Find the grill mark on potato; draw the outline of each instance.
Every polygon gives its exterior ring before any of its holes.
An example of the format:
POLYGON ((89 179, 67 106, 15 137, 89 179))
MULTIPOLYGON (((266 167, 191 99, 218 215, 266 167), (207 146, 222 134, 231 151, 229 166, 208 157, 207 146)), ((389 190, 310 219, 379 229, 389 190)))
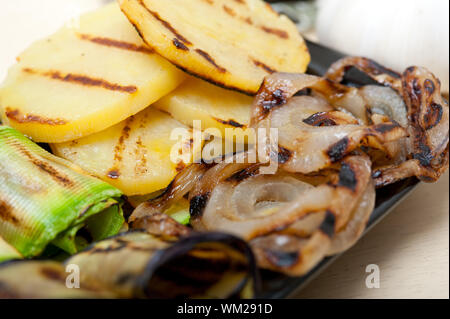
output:
POLYGON ((265 26, 261 26, 260 29, 267 33, 272 34, 279 37, 283 39, 287 39, 289 38, 289 34, 286 31, 278 29, 265 26))
POLYGON ((46 125, 50 125, 54 126, 59 125, 64 125, 68 123, 68 121, 63 119, 52 119, 43 117, 38 115, 30 114, 23 114, 17 109, 12 109, 8 107, 6 107, 5 112, 6 117, 18 123, 37 123, 46 125))
POLYGON ((267 73, 271 74, 276 72, 276 70, 275 70, 264 63, 255 59, 252 58, 253 63, 258 67, 259 67, 265 70, 267 73))
POLYGON ((229 125, 238 128, 245 128, 245 125, 241 124, 237 122, 232 119, 228 120, 224 120, 216 118, 213 119, 216 120, 216 121, 225 125, 229 125))
POLYGON ((113 91, 117 91, 131 94, 137 92, 137 86, 131 85, 125 86, 109 82, 106 80, 99 78, 95 78, 84 75, 68 73, 64 75, 59 71, 45 71, 41 72, 30 68, 24 68, 23 71, 29 74, 34 74, 47 77, 52 79, 74 84, 79 84, 84 86, 99 87, 109 90, 113 91))
POLYGON ((231 16, 234 17, 236 16, 236 12, 231 8, 225 5, 223 5, 223 8, 226 13, 231 16))
POLYGON ((236 2, 240 4, 246 5, 244 4, 246 4, 245 0, 233 0, 236 2))
POLYGON ((154 50, 146 46, 142 45, 137 45, 133 43, 126 42, 113 39, 104 37, 99 37, 93 36, 86 34, 77 34, 83 40, 89 41, 96 44, 104 46, 117 48, 120 49, 148 54, 153 54, 154 50))
POLYGON ((32 164, 39 168, 42 171, 48 174, 53 179, 58 183, 65 187, 69 188, 74 186, 75 184, 71 179, 59 171, 54 167, 31 154, 31 153, 20 145, 14 145, 18 151, 28 158, 32 164))
POLYGON ((253 22, 251 18, 249 17, 243 17, 242 20, 248 24, 251 25, 253 25, 253 22))
POLYGON ((174 46, 178 49, 185 51, 189 51, 189 48, 182 42, 177 39, 179 38, 174 38, 172 42, 173 42, 174 46))
POLYGON ((118 179, 120 176, 120 172, 119 168, 120 164, 123 159, 123 152, 125 148, 124 144, 126 140, 130 137, 131 125, 136 117, 132 116, 125 121, 125 125, 122 130, 120 136, 116 145, 114 149, 114 161, 115 163, 113 168, 111 168, 107 174, 108 177, 112 179, 118 179))
POLYGON ((8 203, 0 199, 0 219, 4 222, 8 222, 18 226, 19 223, 19 219, 13 214, 14 210, 8 203))
POLYGON ((215 67, 218 71, 222 73, 226 73, 227 71, 226 69, 218 65, 212 57, 206 52, 200 49, 196 49, 195 51, 206 60, 215 67))
POLYGON ((143 0, 138 0, 138 3, 148 12, 157 20, 167 29, 175 35, 178 40, 182 42, 186 45, 192 45, 192 43, 183 36, 168 22, 161 18, 161 17, 158 13, 151 10, 147 7, 143 0))
POLYGON ((135 152, 136 156, 136 162, 135 171, 136 175, 143 174, 147 173, 147 159, 146 157, 147 151, 143 144, 141 136, 140 138, 139 136, 136 142, 136 148, 135 152))

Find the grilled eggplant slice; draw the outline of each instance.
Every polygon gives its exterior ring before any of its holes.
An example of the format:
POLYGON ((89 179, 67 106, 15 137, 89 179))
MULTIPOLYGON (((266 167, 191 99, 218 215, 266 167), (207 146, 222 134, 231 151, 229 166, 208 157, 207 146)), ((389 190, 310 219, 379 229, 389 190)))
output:
POLYGON ((131 22, 139 31, 146 43, 158 53, 179 67, 194 75, 224 87, 237 90, 252 95, 256 93, 264 77, 272 72, 304 72, 310 60, 309 52, 294 23, 286 17, 275 12, 269 5, 260 0, 231 1, 227 0, 119 0, 121 8, 131 22))
POLYGON ((86 299, 113 298, 114 294, 95 287, 92 281, 88 284, 83 284, 83 287, 72 289, 67 288, 66 281, 69 274, 65 272, 64 266, 60 263, 52 261, 14 261, 0 265, 0 299, 74 299, 86 299))
POLYGON ((186 163, 171 161, 171 152, 179 153, 178 151, 187 153, 191 148, 191 133, 188 128, 164 113, 151 107, 106 130, 72 142, 51 145, 53 151, 57 155, 70 160, 97 177, 119 188, 128 196, 149 194, 167 187, 178 171, 182 169, 186 163), (172 130, 185 129, 188 134, 184 137, 171 139, 172 130))
POLYGON ((82 16, 79 21, 79 28, 65 27, 53 35, 35 43, 18 57, 18 63, 12 67, 0 93, 0 106, 3 122, 19 130, 37 142, 59 143, 69 141, 103 130, 124 120, 130 116, 137 113, 177 87, 185 78, 184 74, 145 45, 133 27, 122 14, 115 2, 95 12, 82 16))
MULTIPOLYGON (((118 233, 124 222, 120 200, 122 193, 112 186, 90 176, 82 174, 80 168, 47 152, 18 132, 10 127, 0 126, 0 237, 13 247, 25 258, 40 255, 50 242, 71 254, 75 253, 83 244, 77 234, 80 229, 87 228, 93 240, 100 240, 118 233)), ((8 259, 18 257, 10 254, 8 259)))
POLYGON ((215 233, 203 234, 194 234, 175 242, 140 231, 133 231, 101 242, 66 261, 66 264, 75 264, 80 267, 81 283, 88 282, 94 277, 100 285, 115 293, 120 298, 192 298, 196 297, 223 298, 241 296, 248 284, 254 286, 254 278, 255 267, 253 257, 248 246, 241 240, 229 235, 215 233))

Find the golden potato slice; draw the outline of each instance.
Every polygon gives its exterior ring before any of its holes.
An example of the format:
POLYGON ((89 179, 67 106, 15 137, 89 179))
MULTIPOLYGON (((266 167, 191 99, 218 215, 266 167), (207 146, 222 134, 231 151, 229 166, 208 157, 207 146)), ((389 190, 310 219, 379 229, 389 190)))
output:
POLYGON ((120 10, 118 4, 114 3, 94 12, 82 16, 79 22, 79 26, 65 27, 50 37, 35 43, 19 56, 17 64, 12 67, 0 93, 0 107, 3 121, 39 142, 65 142, 103 130, 135 114, 174 89, 186 78, 184 74, 145 45, 136 31, 120 10))
POLYGON ((183 162, 178 163, 171 160, 171 154, 177 154, 182 151, 184 146, 185 155, 191 147, 192 131, 166 114, 151 107, 120 123, 101 132, 70 142, 58 144, 52 144, 51 147, 54 153, 76 164, 95 176, 119 188, 127 195, 142 195, 151 193, 167 187, 179 170, 183 169, 185 165, 183 162), (173 129, 186 129, 188 134, 182 138, 172 135, 173 129))
POLYGON ((247 127, 249 123, 250 115, 250 111, 253 100, 252 98, 243 94, 223 89, 200 79, 191 77, 175 90, 155 103, 153 106, 159 109, 169 113, 177 120, 188 126, 192 127, 195 120, 201 121, 201 130, 207 129, 214 136, 215 130, 208 129, 217 128, 221 138, 226 138, 226 129, 233 129, 233 133, 240 137, 245 137, 247 127))
POLYGON ((255 95, 265 75, 275 72, 304 72, 310 60, 309 52, 295 25, 285 16, 277 14, 267 3, 259 0, 119 0, 122 10, 139 31, 146 43, 165 58, 186 71, 221 86, 255 95))

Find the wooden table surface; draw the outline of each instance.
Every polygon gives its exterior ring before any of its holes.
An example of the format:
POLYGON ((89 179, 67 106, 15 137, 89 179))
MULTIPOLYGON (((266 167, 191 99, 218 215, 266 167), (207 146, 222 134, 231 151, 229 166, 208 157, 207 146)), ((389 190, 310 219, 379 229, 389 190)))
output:
MULTIPOLYGON (((348 251, 296 296, 300 298, 449 298, 449 176, 447 173, 437 184, 422 184, 404 201, 354 247, 348 251), (367 264, 377 264, 380 269, 380 288, 368 289, 365 284, 367 273, 365 272, 367 264)), ((52 33, 70 17, 74 17, 80 12, 94 8, 104 0, 44 0, 40 1, 30 0, 18 0, 4 3, 0 12, 0 38, 3 44, 0 53, 0 78, 3 79, 10 64, 14 62, 14 57, 33 41, 52 33)))

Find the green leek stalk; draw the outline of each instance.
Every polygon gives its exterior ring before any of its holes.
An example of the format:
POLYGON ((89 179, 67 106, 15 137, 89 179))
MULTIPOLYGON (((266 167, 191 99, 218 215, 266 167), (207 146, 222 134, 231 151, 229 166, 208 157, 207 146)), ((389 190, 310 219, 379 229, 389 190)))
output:
MULTIPOLYGON (((49 153, 12 128, 5 126, 0 126, 0 236, 7 245, 13 247, 22 257, 27 258, 40 255, 50 243, 62 249, 70 254, 74 254, 88 245, 91 240, 96 241, 117 234, 124 223, 121 205, 121 191, 110 185, 86 174, 78 167, 49 153), (86 229, 90 235, 88 239, 77 235, 81 229, 86 229)), ((19 256, 16 254, 2 259, 11 259, 19 256)), ((0 256, 9 254, 2 254, 0 245, 0 256)))

